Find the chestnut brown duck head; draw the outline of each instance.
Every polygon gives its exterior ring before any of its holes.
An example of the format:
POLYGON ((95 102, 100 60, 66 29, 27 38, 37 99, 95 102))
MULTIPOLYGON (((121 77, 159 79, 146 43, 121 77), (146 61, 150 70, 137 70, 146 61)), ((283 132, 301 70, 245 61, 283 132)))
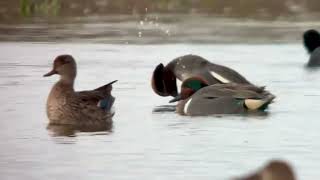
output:
POLYGON ((74 91, 74 81, 76 77, 77 73, 77 68, 76 63, 74 59, 71 55, 61 55, 56 57, 53 64, 53 69, 49 72, 43 76, 46 77, 56 74, 60 75, 60 79, 52 88, 47 100, 47 114, 51 124, 63 124, 81 126, 92 125, 96 126, 100 123, 112 122, 113 113, 110 111, 115 99, 111 94, 112 88, 112 84, 117 81, 114 81, 98 88, 88 91, 74 91))

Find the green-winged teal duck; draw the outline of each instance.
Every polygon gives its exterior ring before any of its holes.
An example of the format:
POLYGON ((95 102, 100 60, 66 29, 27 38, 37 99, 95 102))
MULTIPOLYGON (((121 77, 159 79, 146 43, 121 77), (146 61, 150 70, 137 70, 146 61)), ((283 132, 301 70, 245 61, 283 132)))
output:
POLYGON ((283 161, 279 160, 272 160, 272 161, 267 164, 267 165, 256 172, 253 173, 245 176, 244 177, 234 178, 234 180, 295 180, 295 174, 292 167, 287 163, 283 161))
POLYGON ((320 47, 320 35, 318 31, 313 29, 311 29, 306 31, 305 31, 303 35, 303 42, 306 49, 310 54, 317 48, 320 47))
POLYGON ((183 115, 196 116, 200 116, 218 114, 239 114, 247 112, 254 111, 262 110, 266 109, 275 97, 275 96, 264 90, 264 87, 259 87, 248 84, 238 84, 234 83, 220 84, 209 85, 207 81, 200 77, 191 77, 183 82, 181 86, 181 93, 169 102, 179 101, 177 105, 177 113, 183 115))
POLYGON ((247 84, 251 84, 249 81, 233 69, 220 65, 212 63, 205 59, 199 56, 195 55, 186 55, 177 58, 173 60, 165 66, 163 64, 159 64, 155 69, 152 76, 152 87, 155 93, 161 96, 176 96, 178 93, 176 79, 183 81, 191 77, 198 76, 203 78, 210 85, 220 83, 232 83, 247 84))
POLYGON ((306 49, 310 55, 308 63, 305 65, 308 67, 319 67, 320 65, 320 36, 319 32, 313 29, 306 31, 303 35, 304 45, 306 49))
POLYGON ((77 72, 77 68, 76 63, 73 57, 69 55, 60 55, 54 60, 53 67, 51 71, 44 75, 44 77, 50 76, 56 74, 60 75, 60 79, 52 88, 47 100, 47 115, 50 121, 50 124, 65 125, 85 126, 98 125, 102 123, 112 123, 112 118, 113 114, 110 110, 112 106, 115 99, 111 94, 112 89, 112 85, 115 81, 90 91, 84 91, 76 92, 74 89, 74 81, 76 77, 77 72))

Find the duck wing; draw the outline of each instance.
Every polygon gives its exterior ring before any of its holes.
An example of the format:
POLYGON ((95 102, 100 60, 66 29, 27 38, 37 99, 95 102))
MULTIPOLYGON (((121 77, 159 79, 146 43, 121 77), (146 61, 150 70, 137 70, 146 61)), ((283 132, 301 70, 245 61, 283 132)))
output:
POLYGON ((265 110, 275 97, 271 94, 264 93, 267 91, 260 92, 264 87, 259 88, 255 86, 251 85, 229 84, 217 84, 215 85, 208 86, 199 90, 188 99, 184 101, 185 105, 181 111, 181 109, 177 112, 183 112, 182 114, 192 115, 190 116, 199 115, 222 114, 235 114, 247 112, 249 110, 265 110))
POLYGON ((242 84, 232 83, 228 83, 226 84, 216 84, 215 87, 218 88, 224 88, 237 91, 240 90, 244 90, 253 91, 257 93, 262 93, 266 92, 265 90, 265 86, 261 86, 261 87, 249 84, 242 84))
POLYGON ((259 88, 253 85, 230 84, 229 84, 215 84, 217 85, 213 85, 200 89, 197 93, 197 94, 203 97, 208 99, 212 98, 227 97, 232 97, 238 99, 262 99, 266 96, 263 92, 264 87, 259 88))
POLYGON ((225 66, 212 63, 211 63, 206 67, 208 67, 207 71, 217 80, 221 83, 232 83, 247 84, 251 84, 246 78, 236 71, 230 68, 225 66))
POLYGON ((105 93, 106 92, 111 93, 112 88, 112 84, 113 84, 119 80, 115 80, 107 84, 102 86, 95 89, 93 90, 95 91, 104 92, 105 93))
POLYGON ((105 98, 105 94, 102 93, 98 91, 93 90, 91 91, 83 91, 77 92, 77 94, 79 98, 80 99, 84 102, 90 102, 94 104, 96 104, 101 100, 105 98))
POLYGON ((221 65, 212 63, 206 59, 200 56, 190 54, 190 55, 181 56, 171 61, 166 67, 172 70, 180 81, 183 81, 191 77, 195 76, 199 76, 205 79, 209 84, 224 83, 232 83, 247 84, 251 84, 246 78, 236 71, 228 67, 221 65))
POLYGON ((89 91, 84 91, 76 92, 77 95, 81 102, 84 103, 94 105, 99 107, 105 110, 110 110, 113 104, 115 99, 111 94, 112 88, 112 84, 118 81, 116 80, 93 90, 89 91))

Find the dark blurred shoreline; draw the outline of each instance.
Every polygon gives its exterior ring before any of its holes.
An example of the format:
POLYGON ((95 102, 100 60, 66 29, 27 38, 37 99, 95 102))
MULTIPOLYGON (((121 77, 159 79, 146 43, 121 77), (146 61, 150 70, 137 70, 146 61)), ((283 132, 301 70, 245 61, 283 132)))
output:
POLYGON ((21 21, 29 18, 54 19, 59 19, 69 17, 105 16, 108 15, 128 15, 139 16, 140 18, 144 18, 146 14, 152 14, 156 13, 165 14, 207 14, 213 16, 235 18, 249 18, 267 20, 272 20, 280 18, 278 17, 293 18, 299 18, 304 17, 309 20, 311 17, 320 18, 320 1, 316 0, 267 0, 244 0, 240 1, 228 0, 150 0, 67 0, 11 0, 13 1, 4 0, 0 1, 0 22, 21 21))
POLYGON ((310 0, 288 0, 280 1, 272 0, 268 1, 254 0, 235 1, 229 0, 161 0, 157 1, 145 0, 58 0, 18 0, 8 1, 0 1, 0 41, 57 42, 78 42, 124 44, 165 44, 176 43, 227 44, 242 43, 246 44, 291 43, 300 43, 302 33, 309 28, 320 29, 319 13, 320 7, 320 1, 310 0))
POLYGON ((137 17, 123 15, 119 16, 93 16, 85 17, 65 18, 59 21, 53 21, 50 23, 40 20, 29 22, 6 24, 0 24, 0 41, 27 42, 39 42, 96 43, 119 44, 167 44, 177 43, 220 44, 268 44, 291 43, 301 43, 302 39, 302 35, 304 31, 311 28, 320 29, 320 22, 316 21, 300 21, 284 20, 266 21, 247 19, 227 18, 204 15, 168 15, 151 14, 141 20, 137 17))

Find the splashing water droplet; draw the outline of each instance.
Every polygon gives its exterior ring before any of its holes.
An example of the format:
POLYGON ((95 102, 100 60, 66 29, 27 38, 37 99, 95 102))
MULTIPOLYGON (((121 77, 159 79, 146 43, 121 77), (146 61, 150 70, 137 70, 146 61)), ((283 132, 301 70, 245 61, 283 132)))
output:
POLYGON ((165 32, 169 37, 170 35, 170 30, 166 30, 165 32))

